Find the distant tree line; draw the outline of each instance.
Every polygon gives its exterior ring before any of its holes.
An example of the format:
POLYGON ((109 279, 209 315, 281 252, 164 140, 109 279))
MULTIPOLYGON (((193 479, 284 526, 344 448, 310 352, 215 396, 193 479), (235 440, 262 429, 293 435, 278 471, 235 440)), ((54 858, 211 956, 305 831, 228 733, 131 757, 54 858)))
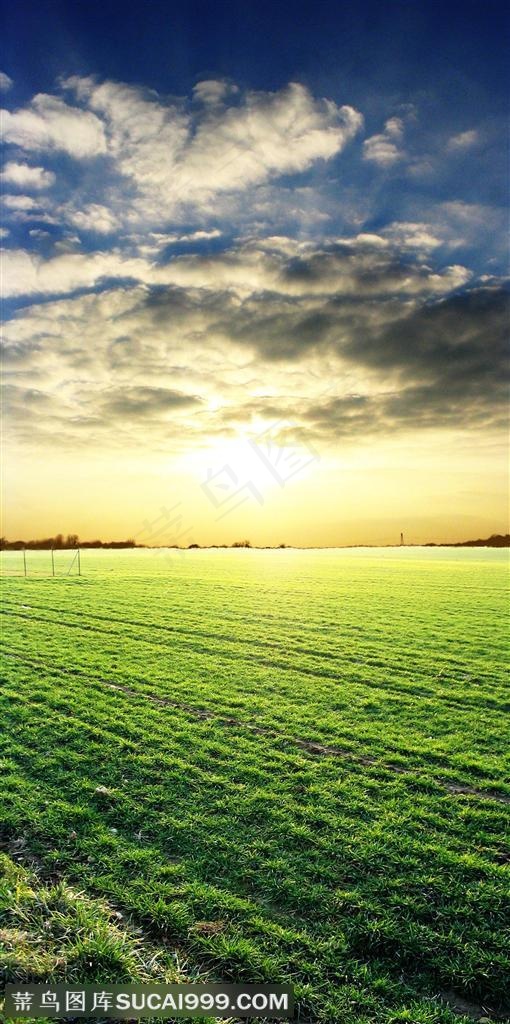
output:
POLYGON ((490 547, 497 548, 510 547, 510 534, 502 535, 495 534, 486 539, 479 539, 446 544, 440 544, 430 543, 424 546, 431 547, 443 547, 447 546, 452 547, 490 547))
MULTIPOLYGON (((88 541, 82 541, 77 534, 57 534, 57 536, 26 541, 22 540, 10 541, 4 537, 0 538, 0 550, 21 550, 25 549, 42 550, 64 550, 80 548, 103 548, 112 549, 144 547, 148 545, 138 545, 133 538, 119 541, 103 541, 99 539, 88 541)), ((250 540, 245 539, 233 542, 230 546, 226 544, 209 546, 215 548, 252 548, 250 540)), ((194 543, 188 545, 189 549, 198 549, 201 545, 194 543)), ((170 545, 177 549, 180 545, 170 545)), ((279 547, 286 547, 282 543, 279 547)))
MULTIPOLYGON (((0 550, 61 550, 66 550, 79 548, 100 548, 111 549, 144 548, 151 545, 137 544, 133 538, 116 541, 104 541, 97 539, 86 541, 80 540, 78 534, 57 534, 57 536, 26 541, 22 540, 10 541, 4 537, 0 537, 0 550)), ((487 538, 446 544, 430 542, 425 547, 486 547, 499 548, 510 547, 510 534, 502 535, 495 534, 487 538)), ((231 544, 221 544, 205 545, 206 548, 218 549, 235 548, 253 548, 249 539, 235 541, 231 544)), ((288 546, 283 543, 276 545, 264 545, 261 549, 272 550, 276 547, 282 549, 288 546)), ((202 546, 197 543, 190 543, 188 549, 198 549, 202 546)), ((163 548, 167 545, 155 545, 163 548)), ((170 547, 179 548, 175 544, 170 547)))
POLYGON ((79 548, 133 548, 138 546, 133 538, 121 541, 104 541, 97 539, 90 541, 80 541, 78 534, 69 534, 65 537, 62 533, 55 536, 27 541, 23 540, 9 541, 4 537, 0 538, 0 550, 21 550, 25 549, 42 550, 66 550, 79 548))

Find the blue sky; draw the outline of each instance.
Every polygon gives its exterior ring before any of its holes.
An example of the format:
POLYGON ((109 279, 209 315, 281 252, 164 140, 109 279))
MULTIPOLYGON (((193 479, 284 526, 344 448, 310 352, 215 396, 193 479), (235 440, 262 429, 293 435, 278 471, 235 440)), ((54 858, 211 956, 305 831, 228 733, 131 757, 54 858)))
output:
POLYGON ((198 77, 227 76, 253 88, 275 89, 296 78, 305 79, 313 91, 341 92, 343 100, 354 104, 369 101, 375 110, 390 99, 406 101, 430 90, 446 105, 445 116, 452 116, 452 105, 469 113, 474 102, 485 115, 506 110, 506 53, 508 22, 505 3, 474 0, 439 4, 399 2, 353 4, 333 2, 286 3, 246 2, 238 4, 198 2, 175 4, 160 0, 128 5, 110 0, 97 4, 49 0, 20 0, 14 5, 6 4, 4 51, 7 73, 20 76, 20 95, 49 89, 58 74, 93 73, 164 91, 189 92, 198 77))
MULTIPOLYGON (((17 2, 5 6, 6 35, 1 83, 5 145, 1 176, 7 386, 13 451, 30 459, 57 437, 63 465, 72 452, 139 450, 155 461, 165 452, 175 459, 202 446, 232 442, 270 421, 285 423, 286 435, 318 445, 337 467, 356 446, 372 446, 376 463, 379 440, 430 453, 436 446, 464 466, 464 450, 497 453, 500 483, 489 485, 499 511, 505 484, 501 477, 506 271, 508 23, 504 3, 226 4, 17 2)), ((458 479, 458 504, 468 507, 471 490, 458 479)))
MULTIPOLYGON (((56 93, 61 78, 95 76, 157 91, 163 96, 190 97, 198 81, 222 78, 243 90, 279 91, 292 82, 301 82, 313 96, 326 96, 339 105, 348 104, 363 113, 364 128, 355 145, 324 163, 315 162, 296 177, 280 176, 283 196, 295 185, 313 187, 332 226, 341 230, 363 217, 363 228, 375 231, 393 220, 413 221, 438 217, 438 203, 461 202, 498 208, 505 205, 507 197, 505 130, 508 85, 505 64, 509 28, 504 3, 371 3, 360 5, 331 3, 281 4, 142 3, 126 5, 108 0, 100 4, 19 1, 6 7, 5 71, 14 83, 5 98, 10 109, 25 105, 38 93, 56 93), (402 156, 390 162, 363 159, 363 139, 380 136, 389 117, 401 119, 403 131, 396 147, 402 156)), ((490 221, 459 237, 457 251, 478 269, 502 270, 505 258, 504 244, 494 247, 494 230, 490 221)), ((46 161, 73 190, 81 169, 54 150, 46 152, 46 161)), ((238 223, 230 210, 229 234, 246 229, 245 217, 238 223)), ((20 231, 23 243, 36 249, 35 237, 20 231)), ((88 196, 101 194, 89 182, 88 196)), ((446 260, 448 254, 441 246, 436 255, 446 260)), ((84 247, 93 248, 94 240, 83 238, 84 247)), ((458 215, 450 227, 455 234, 458 215)), ((203 212, 194 222, 203 223, 203 212)))

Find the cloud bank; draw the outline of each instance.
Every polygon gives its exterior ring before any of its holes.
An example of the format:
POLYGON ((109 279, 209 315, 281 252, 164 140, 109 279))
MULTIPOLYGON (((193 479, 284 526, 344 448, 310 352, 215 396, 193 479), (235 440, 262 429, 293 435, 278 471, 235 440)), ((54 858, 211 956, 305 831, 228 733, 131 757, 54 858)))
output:
POLYGON ((116 217, 126 223, 157 223, 163 216, 175 216, 181 209, 208 209, 216 196, 232 192, 241 192, 282 175, 301 173, 317 162, 335 157, 362 128, 363 116, 350 105, 339 106, 330 100, 314 98, 304 86, 294 82, 278 92, 243 92, 222 82, 208 81, 195 86, 193 102, 175 98, 163 99, 152 92, 123 84, 73 76, 61 82, 66 98, 38 93, 27 106, 11 112, 3 111, 4 139, 27 153, 64 154, 77 161, 102 160, 103 200, 117 192, 116 217))
POLYGON ((313 249, 288 239, 253 241, 214 257, 183 257, 162 267, 109 255, 92 258, 65 255, 36 265, 21 253, 13 277, 14 287, 55 292, 102 278, 108 282, 103 291, 29 306, 10 321, 6 329, 5 365, 14 395, 12 421, 23 438, 48 437, 56 423, 62 444, 125 443, 115 424, 120 421, 138 443, 163 446, 228 431, 237 422, 253 423, 291 414, 297 430, 309 430, 329 442, 427 428, 502 429, 506 414, 508 293, 496 283, 466 288, 469 276, 465 268, 452 266, 440 275, 383 240, 360 238, 313 249), (44 431, 43 396, 52 415, 44 431), (36 382, 37 394, 26 401, 27 389, 36 382), (112 276, 131 277, 130 283, 112 282, 112 276), (318 403, 317 395, 328 389, 328 398, 318 403))
MULTIPOLYGON (((354 107, 316 96, 296 82, 276 92, 243 90, 232 82, 210 79, 197 83, 190 98, 168 97, 126 84, 74 76, 61 81, 59 95, 39 94, 22 108, 3 112, 7 157, 2 173, 5 252, 3 258, 3 295, 14 307, 5 328, 4 360, 12 435, 18 445, 115 448, 131 445, 169 452, 280 419, 332 446, 420 430, 499 431, 504 428, 508 294, 495 273, 476 274, 462 255, 469 241, 495 232, 497 210, 453 196, 425 207, 410 203, 405 217, 374 215, 368 199, 340 188, 344 158, 357 145, 357 172, 389 180, 392 166, 414 167, 408 140, 411 112, 386 117, 382 131, 363 140, 363 116, 354 107), (328 191, 330 173, 342 197, 346 226, 336 233, 330 229, 336 214, 328 191), (274 219, 290 224, 287 233, 273 227, 274 219)), ((480 144, 478 131, 472 129, 451 135, 444 148, 453 163, 480 144)))

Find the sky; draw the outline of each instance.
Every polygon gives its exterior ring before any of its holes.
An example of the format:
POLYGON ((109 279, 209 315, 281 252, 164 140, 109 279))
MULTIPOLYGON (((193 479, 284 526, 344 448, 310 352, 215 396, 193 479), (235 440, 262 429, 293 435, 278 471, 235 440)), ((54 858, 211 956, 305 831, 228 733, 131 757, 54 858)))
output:
POLYGON ((3 533, 10 539, 74 532, 84 539, 132 537, 145 544, 231 543, 321 545, 409 542, 449 542, 508 530, 508 164, 507 4, 497 2, 275 3, 159 2, 18 0, 3 5, 1 225, 3 314, 3 533))

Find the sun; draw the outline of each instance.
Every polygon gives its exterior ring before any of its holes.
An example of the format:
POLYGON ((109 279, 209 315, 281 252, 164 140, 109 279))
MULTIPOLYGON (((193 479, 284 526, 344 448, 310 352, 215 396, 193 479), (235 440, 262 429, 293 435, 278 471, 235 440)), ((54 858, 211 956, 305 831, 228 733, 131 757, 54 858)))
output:
POLYGON ((239 429, 235 436, 207 438, 200 447, 183 457, 183 467, 188 474, 192 474, 214 503, 220 503, 238 493, 250 493, 252 498, 261 504, 272 491, 285 488, 286 484, 297 479, 304 480, 316 471, 321 460, 319 454, 308 440, 297 438, 290 429, 290 425, 279 422, 263 422, 255 424, 251 423, 239 429))
POLYGON ((270 469, 268 457, 268 446, 262 434, 247 427, 234 437, 224 438, 208 438, 200 448, 186 455, 183 460, 186 470, 194 475, 201 484, 207 481, 221 489, 228 490, 242 487, 249 488, 254 495, 266 493, 278 483, 270 469))

